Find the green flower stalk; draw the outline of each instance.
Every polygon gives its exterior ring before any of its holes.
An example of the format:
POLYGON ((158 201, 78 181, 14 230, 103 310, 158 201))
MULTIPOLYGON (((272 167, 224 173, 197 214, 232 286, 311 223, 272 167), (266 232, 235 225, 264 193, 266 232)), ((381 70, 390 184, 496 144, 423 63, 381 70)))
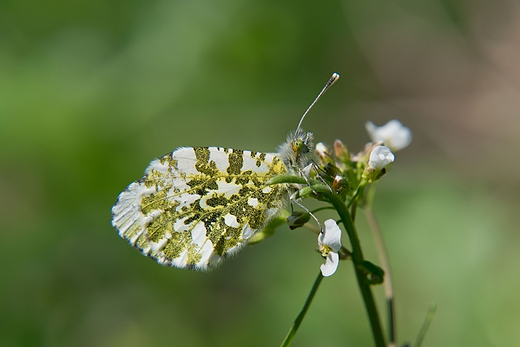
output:
MULTIPOLYGON (((337 272, 339 261, 345 259, 351 259, 369 320, 375 345, 379 347, 388 346, 396 346, 395 328, 395 315, 390 267, 388 257, 376 219, 370 204, 375 191, 375 183, 386 173, 389 165, 395 161, 395 156, 392 152, 406 147, 411 142, 411 132, 397 121, 393 121, 380 128, 368 122, 367 127, 374 142, 366 145, 363 151, 353 156, 340 140, 336 140, 332 151, 323 143, 318 143, 315 148, 319 164, 307 171, 308 178, 288 175, 275 177, 267 184, 300 184, 302 188, 295 195, 295 199, 313 198, 325 202, 338 213, 339 219, 349 238, 352 250, 345 249, 341 244, 341 230, 337 222, 331 219, 326 220, 318 237, 318 250, 326 260, 320 267, 321 272, 301 312, 281 346, 288 346, 292 340, 305 315, 323 277, 327 277, 337 272), (358 205, 366 211, 366 215, 373 230, 382 268, 364 258, 354 220, 358 205), (388 326, 388 334, 385 338, 371 286, 382 283, 385 287, 385 294, 387 298, 388 326)), ((312 213, 306 210, 306 213, 294 213, 288 220, 289 224, 301 226, 308 222, 312 213)), ((328 208, 324 207, 314 211, 316 213, 328 208)))

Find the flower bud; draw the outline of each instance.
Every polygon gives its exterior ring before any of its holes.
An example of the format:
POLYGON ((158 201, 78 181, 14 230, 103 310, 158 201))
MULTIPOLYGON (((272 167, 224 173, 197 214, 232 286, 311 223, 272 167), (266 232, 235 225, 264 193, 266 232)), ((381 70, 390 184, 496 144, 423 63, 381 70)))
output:
POLYGON ((322 164, 324 165, 328 163, 333 163, 334 161, 330 154, 330 150, 329 149, 326 145, 321 142, 320 142, 316 144, 315 151, 318 155, 322 164))
POLYGON ((348 189, 348 182, 340 175, 336 175, 332 185, 333 190, 338 194, 340 194, 347 189, 348 189))
POLYGON ((323 167, 323 171, 331 178, 336 176, 337 175, 341 174, 341 170, 334 164, 332 163, 328 163, 323 167))
POLYGON ((348 163, 350 160, 350 155, 347 148, 346 147, 338 138, 334 143, 334 153, 335 155, 338 159, 339 160, 344 163, 348 163))
POLYGON ((395 157, 388 147, 379 145, 377 145, 371 150, 367 165, 363 174, 363 179, 368 182, 372 182, 378 179, 383 176, 386 172, 386 166, 394 161, 395 157))
POLYGON ((389 164, 395 160, 395 156, 388 147, 384 146, 377 146, 371 151, 368 163, 368 167, 375 170, 381 170, 385 168, 389 164))
POLYGON ((287 216, 287 222, 291 230, 301 227, 308 222, 309 222, 310 218, 310 214, 298 211, 294 211, 288 218, 287 216))

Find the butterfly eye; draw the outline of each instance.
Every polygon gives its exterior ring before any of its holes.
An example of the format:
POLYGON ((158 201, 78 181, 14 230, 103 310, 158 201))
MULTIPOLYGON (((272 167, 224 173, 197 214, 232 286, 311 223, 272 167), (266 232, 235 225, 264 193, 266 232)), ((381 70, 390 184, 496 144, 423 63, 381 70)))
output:
POLYGON ((294 153, 299 154, 306 151, 306 147, 304 143, 301 139, 297 139, 292 142, 292 148, 294 152, 294 153))

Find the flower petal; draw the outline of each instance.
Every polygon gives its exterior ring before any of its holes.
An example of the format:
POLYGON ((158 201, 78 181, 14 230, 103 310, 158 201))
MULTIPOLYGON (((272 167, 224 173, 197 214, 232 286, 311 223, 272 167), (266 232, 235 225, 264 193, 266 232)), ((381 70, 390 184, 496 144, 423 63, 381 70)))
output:
POLYGON ((381 141, 393 151, 397 151, 402 149, 406 147, 411 143, 412 139, 412 134, 409 128, 405 127, 397 120, 391 120, 386 124, 380 127, 375 126, 373 122, 367 122, 365 125, 367 131, 372 141, 376 142, 381 141))
POLYGON ((334 252, 338 252, 342 246, 341 241, 341 230, 337 224, 333 219, 327 219, 324 224, 324 232, 320 236, 318 241, 327 246, 331 248, 334 252))
POLYGON ((395 157, 389 148, 385 146, 377 146, 371 151, 369 159, 368 166, 376 170, 381 170, 389 164, 395 160, 395 157))
POLYGON ((335 273, 339 264, 339 254, 335 252, 330 252, 326 258, 326 263, 321 265, 320 268, 323 276, 327 277, 330 276, 335 273))

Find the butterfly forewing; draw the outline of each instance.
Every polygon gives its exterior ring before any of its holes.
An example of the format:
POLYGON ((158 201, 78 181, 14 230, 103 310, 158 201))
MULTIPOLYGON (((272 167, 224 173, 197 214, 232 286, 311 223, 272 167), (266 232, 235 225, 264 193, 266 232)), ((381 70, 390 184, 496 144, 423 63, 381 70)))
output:
POLYGON ((112 223, 122 237, 144 254, 162 264, 183 268, 208 269, 220 263, 228 255, 237 251, 259 230, 282 209, 287 193, 286 189, 280 185, 266 186, 265 183, 274 176, 286 173, 286 168, 276 154, 270 154, 213 147, 199 147, 197 148, 180 148, 173 152, 151 162, 143 178, 131 184, 120 195, 112 210, 113 218, 112 223))

